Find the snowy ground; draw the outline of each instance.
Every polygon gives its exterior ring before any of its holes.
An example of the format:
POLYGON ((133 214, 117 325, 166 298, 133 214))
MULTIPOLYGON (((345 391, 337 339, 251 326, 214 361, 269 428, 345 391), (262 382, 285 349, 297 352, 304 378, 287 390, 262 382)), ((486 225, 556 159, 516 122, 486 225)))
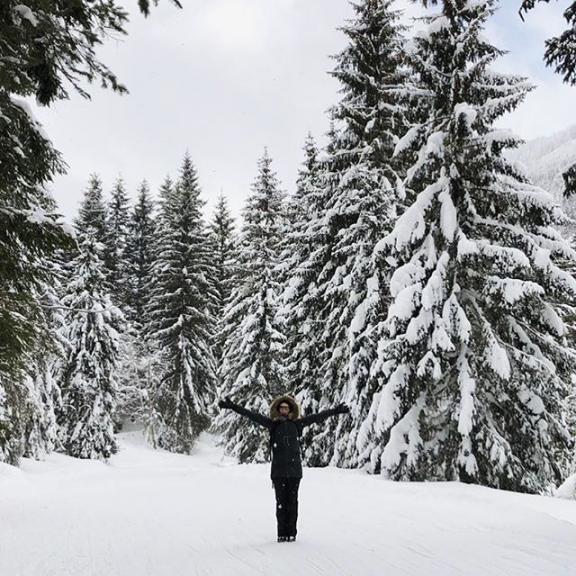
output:
POLYGON ((266 465, 238 465, 224 457, 208 435, 202 439, 194 456, 175 455, 146 448, 136 431, 120 434, 121 452, 107 464, 52 455, 44 462, 25 461, 20 470, 0 464, 0 576, 119 576, 242 575, 309 576, 315 575, 386 576, 481 576, 566 576, 576 574, 576 502, 508 493, 458 484, 396 484, 355 471, 331 469, 305 469, 300 494, 299 540, 295 543, 276 544, 273 494, 266 465))

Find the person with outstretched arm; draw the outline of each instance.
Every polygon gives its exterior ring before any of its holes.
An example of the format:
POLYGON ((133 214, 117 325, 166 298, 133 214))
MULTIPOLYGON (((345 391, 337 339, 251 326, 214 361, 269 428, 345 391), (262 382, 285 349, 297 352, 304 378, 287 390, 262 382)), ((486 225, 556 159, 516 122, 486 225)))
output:
POLYGON ((302 477, 302 467, 299 441, 303 428, 308 425, 322 422, 329 417, 336 415, 349 413, 349 409, 345 404, 312 415, 300 417, 300 407, 294 398, 290 396, 281 396, 273 401, 270 408, 270 417, 251 411, 232 402, 230 398, 226 398, 218 403, 221 408, 230 409, 241 415, 245 416, 257 424, 267 429, 270 433, 271 455, 271 476, 276 496, 276 510, 278 542, 295 542, 297 531, 298 501, 298 492, 300 481, 302 477))

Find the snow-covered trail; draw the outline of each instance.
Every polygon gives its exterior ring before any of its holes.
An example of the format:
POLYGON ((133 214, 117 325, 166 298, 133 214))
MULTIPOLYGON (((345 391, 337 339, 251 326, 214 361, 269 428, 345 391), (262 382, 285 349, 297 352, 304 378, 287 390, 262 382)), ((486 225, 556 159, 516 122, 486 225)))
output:
POLYGON ((274 499, 267 465, 237 465, 223 455, 210 436, 203 437, 194 456, 175 455, 147 448, 136 431, 120 434, 121 452, 107 464, 51 455, 46 462, 25 461, 20 470, 0 464, 0 575, 5 576, 117 576, 244 575, 271 574, 278 576, 346 575, 363 576, 458 576, 566 576, 576 574, 576 502, 508 493, 460 484, 396 484, 355 471, 331 469, 305 469, 300 492, 299 540, 295 543, 275 543, 274 499))

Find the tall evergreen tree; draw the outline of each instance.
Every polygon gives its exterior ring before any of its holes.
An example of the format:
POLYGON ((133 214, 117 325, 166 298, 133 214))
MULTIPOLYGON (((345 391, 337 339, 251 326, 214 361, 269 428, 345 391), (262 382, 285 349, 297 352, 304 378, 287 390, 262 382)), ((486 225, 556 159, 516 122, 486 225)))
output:
POLYGON ((304 155, 304 160, 298 174, 296 185, 295 197, 301 199, 306 198, 309 194, 310 189, 314 190, 313 186, 317 177, 319 162, 319 151, 315 140, 312 134, 308 133, 306 137, 303 149, 304 155))
POLYGON ((147 302, 142 311, 142 325, 144 336, 140 341, 143 349, 140 357, 143 361, 138 370, 144 378, 142 382, 144 388, 133 389, 127 404, 138 405, 142 404, 145 426, 145 435, 152 445, 157 446, 157 436, 163 425, 162 417, 157 408, 155 396, 155 392, 158 388, 162 377, 162 349, 158 347, 158 342, 155 336, 156 326, 156 321, 152 315, 152 298, 154 289, 160 284, 160 276, 164 267, 160 264, 161 256, 166 244, 166 238, 174 223, 177 215, 174 202, 176 185, 168 175, 159 189, 159 198, 154 219, 154 231, 151 249, 152 253, 152 265, 150 271, 150 280, 147 286, 147 302))
POLYGON ((56 417, 62 405, 58 377, 60 373, 62 361, 66 354, 67 342, 64 337, 65 317, 61 302, 64 282, 62 264, 56 257, 52 262, 46 264, 54 269, 52 274, 53 282, 42 286, 42 292, 38 297, 41 304, 48 337, 35 351, 32 360, 26 371, 26 382, 28 389, 26 408, 24 412, 24 457, 40 458, 59 447, 59 438, 56 417))
POLYGON ((128 274, 128 261, 127 248, 130 218, 129 201, 122 178, 118 178, 113 188, 106 212, 104 261, 111 294, 116 305, 126 310, 128 298, 129 281, 128 274))
POLYGON ((302 262, 306 261, 312 247, 310 241, 308 228, 310 223, 323 207, 325 196, 322 186, 322 166, 320 160, 320 152, 312 135, 308 133, 304 145, 304 159, 298 173, 295 194, 286 198, 285 202, 286 222, 285 226, 286 230, 281 245, 282 252, 280 260, 279 269, 282 284, 286 286, 291 283, 293 278, 296 283, 301 282, 293 273, 302 262))
POLYGON ((212 247, 212 259, 215 268, 214 281, 217 297, 215 304, 214 317, 216 325, 215 339, 213 346, 219 374, 221 366, 224 345, 223 328, 223 319, 225 306, 229 302, 236 274, 237 260, 236 240, 234 226, 234 220, 230 214, 226 199, 222 194, 218 200, 210 228, 212 247))
POLYGON ((128 316, 132 323, 140 327, 146 325, 146 310, 148 306, 150 297, 152 267, 154 260, 154 243, 156 231, 155 221, 153 216, 154 206, 150 193, 148 183, 143 181, 139 189, 136 203, 131 212, 128 227, 128 231, 126 255, 128 281, 127 306, 128 316))
POLYGON ((209 240, 201 211, 203 205, 196 172, 187 154, 181 169, 179 181, 174 189, 166 188, 161 210, 158 253, 154 268, 154 282, 149 309, 150 320, 149 331, 153 344, 158 351, 160 373, 156 388, 151 392, 152 412, 149 416, 148 434, 156 445, 174 452, 189 453, 197 437, 209 424, 209 411, 215 395, 215 362, 210 345, 213 327, 212 312, 217 297, 211 280, 214 270, 210 258, 209 240))
POLYGON ((130 324, 122 340, 119 363, 118 420, 128 419, 143 421, 146 417, 148 392, 152 385, 152 366, 154 358, 150 344, 146 338, 146 328, 149 322, 148 313, 152 283, 152 271, 155 249, 156 224, 153 215, 154 207, 147 182, 143 181, 139 188, 137 200, 130 214, 126 247, 126 265, 127 281, 125 313, 130 324))
MULTIPOLYGON (((318 410, 322 394, 317 383, 321 380, 322 356, 324 348, 318 334, 323 303, 317 296, 316 278, 324 255, 325 239, 323 225, 329 191, 325 181, 325 159, 320 158, 320 153, 312 136, 308 134, 304 146, 304 160, 298 174, 296 193, 287 200, 287 232, 281 243, 282 251, 277 275, 282 283, 282 303, 280 315, 284 325, 283 329, 286 335, 285 356, 286 380, 297 393, 301 404, 309 411, 318 410)), ((310 466, 316 464, 305 447, 303 457, 310 466)), ((305 446, 315 434, 306 430, 304 441, 305 446)), ((335 133, 333 125, 331 142, 335 142, 335 133)))
POLYGON ((319 150, 315 140, 312 134, 308 133, 305 140, 303 149, 304 155, 304 159, 298 173, 295 193, 286 200, 287 223, 290 235, 295 228, 301 228, 309 219, 308 213, 309 209, 308 205, 308 198, 315 193, 317 188, 320 168, 319 155, 319 150))
MULTIPOLYGON (((225 397, 229 396, 244 407, 266 413, 272 398, 285 392, 285 384, 282 367, 282 350, 285 340, 278 320, 278 292, 280 287, 274 270, 278 263, 283 226, 283 197, 277 177, 272 168, 272 161, 266 150, 258 165, 258 173, 243 211, 243 221, 239 245, 239 272, 230 301, 226 307, 224 319, 226 338, 222 371, 223 381, 221 395, 225 397)), ((227 451, 244 462, 253 461, 265 461, 268 457, 269 446, 260 432, 233 412, 223 412, 216 419, 215 428, 223 434, 227 451)))
MULTIPOLYGON (((22 455, 32 455, 29 446, 31 423, 41 418, 39 398, 33 375, 40 356, 53 345, 48 318, 43 308, 42 294, 45 286, 54 284, 56 280, 50 262, 59 248, 68 248, 72 244, 71 239, 64 230, 55 211, 55 203, 40 189, 26 192, 22 188, 22 194, 15 203, 7 199, 2 204, 0 220, 7 217, 10 224, 0 226, 0 461, 16 465, 22 455)), ((11 185, 5 189, 12 191, 16 189, 11 185)), ((4 188, 0 182, 0 197, 4 188)))
POLYGON ((562 221, 559 210, 544 192, 529 185, 503 157, 502 151, 519 143, 512 134, 494 128, 494 122, 519 104, 530 87, 520 78, 496 73, 490 66, 503 53, 489 43, 481 33, 487 20, 495 11, 496 1, 443 0, 437 14, 427 19, 428 29, 417 35, 410 53, 420 80, 415 88, 429 110, 429 120, 413 126, 396 150, 412 151, 413 164, 405 180, 410 204, 378 247, 380 261, 394 262, 394 271, 384 289, 393 299, 379 332, 378 359, 372 370, 369 402, 358 443, 369 469, 397 480, 462 480, 499 488, 537 492, 562 479, 570 440, 564 424, 563 407, 576 354, 568 347, 563 316, 572 309, 576 281, 558 266, 559 258, 573 260, 576 255, 552 226, 562 221))
POLYGON ((87 236, 93 237, 97 242, 103 245, 98 248, 102 253, 107 234, 107 211, 103 196, 102 183, 99 177, 94 173, 90 178, 88 186, 85 190, 79 210, 78 215, 74 222, 77 235, 81 239, 87 236))
MULTIPOLYGON (((344 51, 336 57, 336 66, 333 74, 341 84, 342 100, 332 111, 335 126, 328 156, 324 161, 321 187, 325 189, 323 201, 308 226, 311 249, 307 258, 298 268, 303 281, 293 280, 299 289, 290 291, 294 312, 293 320, 288 319, 289 330, 297 330, 291 341, 310 342, 310 349, 300 345, 292 351, 291 366, 298 367, 311 362, 316 365, 313 381, 301 379, 298 393, 305 411, 317 411, 346 400, 351 353, 362 354, 366 346, 361 340, 353 351, 350 333, 356 310, 374 273, 371 255, 376 242, 391 226, 396 216, 398 167, 392 159, 395 145, 405 130, 405 107, 401 99, 406 81, 406 73, 403 63, 403 30, 398 12, 392 8, 392 0, 365 0, 353 5, 356 16, 341 29, 350 41, 344 51)), ((320 435, 312 426, 305 432, 304 440, 306 462, 312 465, 324 465, 330 462, 353 466, 354 442, 349 450, 352 419, 341 419, 325 425, 320 435)), ((366 329, 356 321, 355 330, 366 329)))
POLYGON ((159 206, 160 208, 158 216, 158 230, 168 227, 171 220, 174 216, 174 207, 172 199, 176 188, 170 176, 167 176, 159 190, 159 206))
POLYGON ((63 302, 68 311, 66 323, 69 348, 63 367, 61 379, 62 405, 58 418, 61 431, 63 448, 69 455, 80 458, 106 458, 116 452, 117 448, 114 432, 113 418, 116 405, 116 373, 119 339, 118 330, 124 321, 121 312, 114 306, 106 289, 104 267, 99 254, 99 247, 94 237, 86 235, 80 247, 80 253, 73 262, 73 279, 70 283, 63 302))
POLYGON ((24 436, 24 419, 22 415, 29 393, 27 386, 23 384, 22 379, 18 382, 13 381, 12 373, 3 371, 0 375, 0 461, 10 464, 16 465, 24 452, 23 440, 24 436))

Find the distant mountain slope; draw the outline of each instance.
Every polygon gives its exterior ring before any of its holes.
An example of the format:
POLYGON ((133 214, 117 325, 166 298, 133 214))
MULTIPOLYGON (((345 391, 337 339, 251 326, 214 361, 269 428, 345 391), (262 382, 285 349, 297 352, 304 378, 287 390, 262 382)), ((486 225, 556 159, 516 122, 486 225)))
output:
MULTIPOLYGON (((576 197, 568 200, 563 199, 564 183, 562 176, 567 169, 576 163, 576 126, 571 126, 565 130, 550 136, 538 138, 527 142, 517 150, 510 152, 510 157, 514 160, 521 163, 533 183, 552 193, 557 200, 562 201, 565 209, 572 218, 576 218, 576 197)), ((571 232, 576 231, 576 227, 571 226, 571 232)))
POLYGON ((570 166, 576 163, 576 125, 563 131, 547 137, 538 138, 527 142, 518 149, 510 153, 512 159, 523 164, 527 173, 535 184, 553 193, 556 199, 561 199, 564 187, 562 175, 570 166))

